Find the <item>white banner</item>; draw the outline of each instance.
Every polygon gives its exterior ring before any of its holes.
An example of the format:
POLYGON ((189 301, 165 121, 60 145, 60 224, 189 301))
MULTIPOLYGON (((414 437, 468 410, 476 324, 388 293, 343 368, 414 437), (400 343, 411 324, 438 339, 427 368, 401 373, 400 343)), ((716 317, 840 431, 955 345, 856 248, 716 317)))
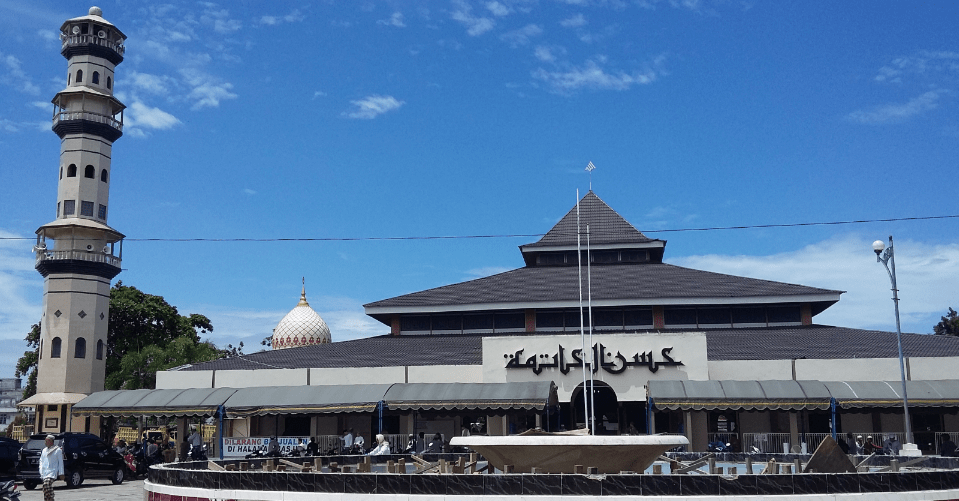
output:
MULTIPOLYGON (((256 451, 260 451, 265 454, 271 437, 223 437, 224 445, 223 449, 224 453, 224 457, 243 457, 256 451)), ((278 437, 279 449, 282 454, 287 454, 301 443, 307 443, 309 437, 278 437)))

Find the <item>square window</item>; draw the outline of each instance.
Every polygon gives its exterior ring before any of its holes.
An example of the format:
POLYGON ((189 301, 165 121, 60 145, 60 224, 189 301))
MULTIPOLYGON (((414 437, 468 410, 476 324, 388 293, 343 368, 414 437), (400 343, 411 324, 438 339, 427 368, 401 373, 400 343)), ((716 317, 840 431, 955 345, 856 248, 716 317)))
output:
POLYGON ((63 200, 63 216, 75 215, 75 200, 63 200))
POLYGON ((666 326, 676 326, 680 325, 685 326, 689 325, 693 326, 697 325, 696 310, 694 309, 674 308, 664 309, 664 319, 666 326))
POLYGON ((107 207, 103 205, 99 205, 98 210, 98 215, 97 217, 102 220, 106 220, 106 213, 107 207))
POLYGON ((563 312, 559 311, 536 311, 536 327, 539 329, 556 329, 561 330, 563 329, 564 317, 563 312))
POLYGON ((624 325, 630 328, 647 327, 653 326, 653 317, 651 309, 634 309, 632 310, 628 309, 624 311, 624 325))
POLYGON ((492 331, 493 327, 493 314, 468 314, 463 316, 463 329, 469 331, 487 330, 492 331))
POLYGON ((80 216, 87 216, 92 217, 94 209, 94 203, 87 201, 81 201, 81 205, 80 216))

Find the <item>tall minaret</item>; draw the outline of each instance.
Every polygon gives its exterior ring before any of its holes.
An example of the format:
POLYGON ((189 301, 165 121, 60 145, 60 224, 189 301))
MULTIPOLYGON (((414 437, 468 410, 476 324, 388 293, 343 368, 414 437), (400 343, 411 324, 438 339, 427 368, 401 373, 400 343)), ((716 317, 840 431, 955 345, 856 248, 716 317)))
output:
POLYGON ((115 67, 123 60, 125 35, 103 17, 100 7, 90 7, 88 15, 68 20, 61 26, 62 55, 68 60, 66 87, 53 98, 53 130, 61 139, 55 220, 37 229, 36 269, 45 278, 37 394, 20 404, 36 405, 36 430, 40 432, 61 431, 98 431, 98 424, 71 416, 71 406, 86 395, 104 389, 111 281, 121 270, 122 234, 108 226, 110 184, 113 180, 111 171, 112 143, 121 136, 123 104, 114 97, 115 67))

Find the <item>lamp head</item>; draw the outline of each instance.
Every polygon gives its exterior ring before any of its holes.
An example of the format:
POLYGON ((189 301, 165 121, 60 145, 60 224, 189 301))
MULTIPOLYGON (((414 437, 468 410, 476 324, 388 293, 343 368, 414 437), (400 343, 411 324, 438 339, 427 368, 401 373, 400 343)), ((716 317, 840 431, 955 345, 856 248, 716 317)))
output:
POLYGON ((884 242, 880 240, 876 240, 872 245, 874 252, 878 255, 883 251, 885 247, 884 242))

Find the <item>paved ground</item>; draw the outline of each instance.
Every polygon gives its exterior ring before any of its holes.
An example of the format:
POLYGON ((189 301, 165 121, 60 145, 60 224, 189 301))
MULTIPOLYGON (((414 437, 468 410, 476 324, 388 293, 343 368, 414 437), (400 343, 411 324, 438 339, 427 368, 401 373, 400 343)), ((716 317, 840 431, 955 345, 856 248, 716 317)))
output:
MULTIPOLYGON (((115 500, 132 501, 140 501, 144 500, 143 480, 124 481, 121 485, 113 485, 110 480, 100 479, 87 479, 78 488, 70 489, 62 482, 55 482, 54 494, 56 501, 111 501, 115 500)), ((43 500, 42 489, 39 485, 35 490, 27 490, 18 485, 18 490, 21 494, 21 501, 39 501, 43 500)))

